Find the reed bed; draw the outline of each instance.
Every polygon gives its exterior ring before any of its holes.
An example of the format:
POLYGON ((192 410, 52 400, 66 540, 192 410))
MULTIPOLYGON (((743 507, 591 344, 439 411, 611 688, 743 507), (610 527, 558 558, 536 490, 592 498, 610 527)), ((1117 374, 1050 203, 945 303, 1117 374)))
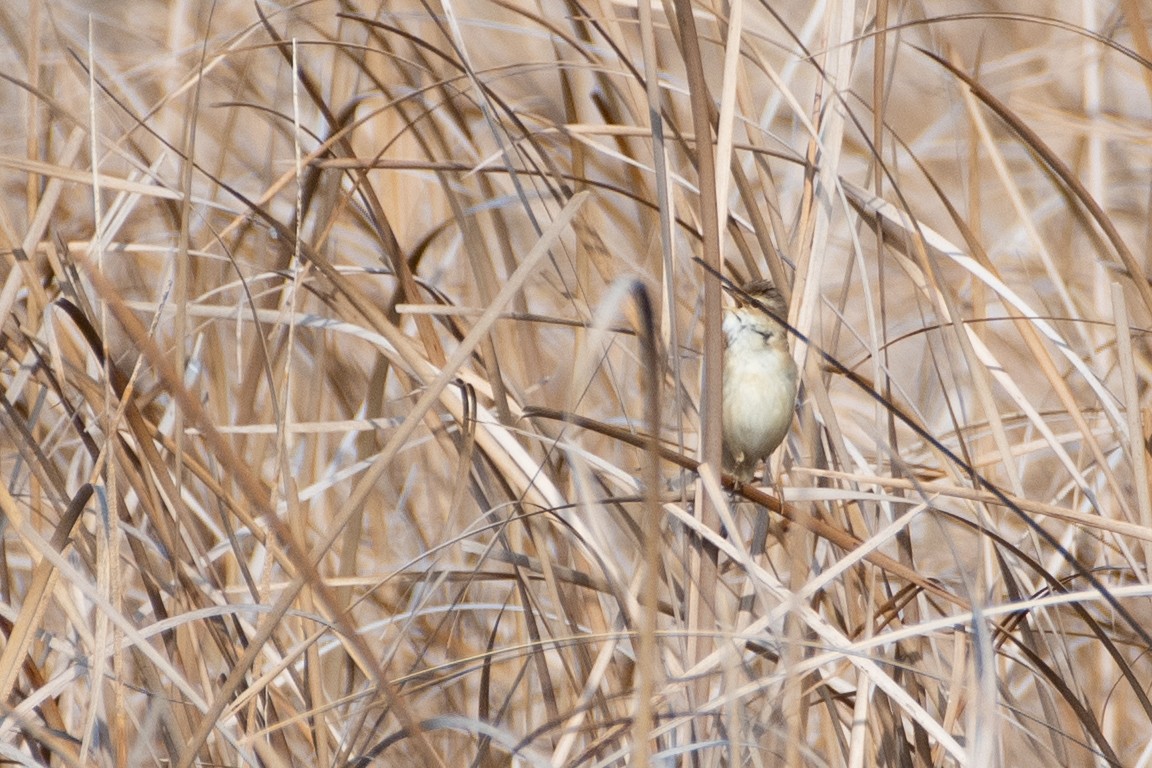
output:
POLYGON ((0 762, 14 765, 315 766, 1140 766, 1152 764, 1152 502, 1149 497, 1151 57, 1148 7, 1138 2, 901 2, 492 0, 196 3, 32 0, 0 7, 0 255, 0 471, 0 762), (718 468, 720 281, 771 277, 786 295, 802 386, 793 432, 757 484, 734 489, 718 468))

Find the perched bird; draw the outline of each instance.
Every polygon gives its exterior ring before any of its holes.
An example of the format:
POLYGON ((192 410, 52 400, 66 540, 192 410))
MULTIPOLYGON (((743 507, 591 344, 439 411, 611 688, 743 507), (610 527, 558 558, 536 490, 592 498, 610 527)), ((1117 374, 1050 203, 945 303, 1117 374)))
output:
MULTIPOLYGON (((751 481, 758 463, 769 456, 785 438, 792 422, 798 385, 798 370, 789 351, 785 327, 756 305, 737 295, 737 307, 726 309, 722 327, 726 340, 723 375, 723 466, 742 483, 751 481)), ((782 296, 768 280, 757 280, 743 286, 744 292, 782 319, 787 312, 782 296)))

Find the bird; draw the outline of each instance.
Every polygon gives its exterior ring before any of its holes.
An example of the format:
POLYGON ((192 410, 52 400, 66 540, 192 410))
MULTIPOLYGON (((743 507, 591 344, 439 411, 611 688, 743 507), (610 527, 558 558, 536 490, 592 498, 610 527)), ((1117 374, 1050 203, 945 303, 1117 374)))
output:
POLYGON ((779 318, 786 319, 787 309, 782 296, 769 280, 756 280, 743 285, 743 292, 755 302, 733 291, 737 306, 725 310, 722 327, 724 334, 722 431, 724 468, 740 483, 751 483, 758 463, 766 459, 781 443, 788 433, 794 414, 798 383, 798 370, 789 350, 786 329, 757 303, 779 318))

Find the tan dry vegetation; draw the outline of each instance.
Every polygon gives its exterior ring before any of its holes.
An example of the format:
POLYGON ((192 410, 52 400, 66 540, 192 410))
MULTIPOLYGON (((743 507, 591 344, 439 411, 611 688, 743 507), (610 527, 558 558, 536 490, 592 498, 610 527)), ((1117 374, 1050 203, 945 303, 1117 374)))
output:
POLYGON ((0 761, 23 765, 598 766, 1149 765, 1152 722, 1149 589, 1152 519, 1147 476, 1151 67, 1147 7, 1137 2, 1011 2, 509 2, 111 3, 34 0, 0 7, 2 450, 0 581, 0 761), (718 283, 708 264, 734 280, 771 275, 789 296, 803 383, 796 428, 773 462, 772 483, 732 496, 697 458, 716 464, 717 381, 702 368, 719 350, 718 283))

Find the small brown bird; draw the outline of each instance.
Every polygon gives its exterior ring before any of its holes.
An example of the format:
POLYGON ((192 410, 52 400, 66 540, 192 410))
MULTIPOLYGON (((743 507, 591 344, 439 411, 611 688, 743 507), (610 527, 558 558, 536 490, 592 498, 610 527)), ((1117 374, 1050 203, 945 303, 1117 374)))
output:
MULTIPOLYGON (((782 325, 758 307, 737 295, 737 307, 725 310, 723 329, 726 339, 723 375, 723 466, 742 483, 751 481, 758 463, 769 456, 785 438, 792 422, 798 385, 798 370, 788 348, 786 331, 782 325)), ((781 295, 769 281, 757 280, 743 286, 744 291, 781 318, 786 318, 787 310, 781 295)))

